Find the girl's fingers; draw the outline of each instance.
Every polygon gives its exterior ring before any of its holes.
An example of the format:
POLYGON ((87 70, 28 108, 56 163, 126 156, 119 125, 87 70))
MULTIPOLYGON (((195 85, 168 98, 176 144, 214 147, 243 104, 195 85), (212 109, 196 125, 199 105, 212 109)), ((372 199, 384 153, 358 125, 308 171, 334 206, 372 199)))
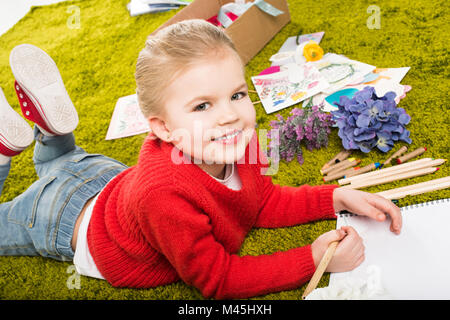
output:
POLYGON ((395 204, 388 200, 380 196, 374 195, 375 196, 370 198, 369 203, 380 212, 376 214, 375 219, 383 221, 386 217, 381 217, 381 215, 388 214, 391 218, 392 222, 391 223, 390 230, 395 233, 399 234, 402 226, 402 218, 400 209, 395 204))
POLYGON ((341 241, 339 245, 342 251, 352 252, 354 248, 358 249, 358 245, 362 243, 362 240, 354 228, 350 226, 344 226, 340 229, 343 229, 347 234, 345 238, 341 241))
POLYGON ((354 235, 358 236, 357 232, 356 231, 353 227, 349 226, 342 226, 341 229, 347 233, 347 236, 356 236, 354 235))
POLYGON ((325 233, 321 236, 324 241, 325 242, 329 244, 332 242, 341 240, 346 236, 346 232, 341 228, 342 229, 333 230, 330 231, 325 233))
POLYGON ((352 251, 351 249, 352 254, 358 255, 362 253, 364 253, 364 249, 365 249, 363 244, 362 239, 356 239, 357 243, 353 246, 352 251))
POLYGON ((365 259, 365 255, 363 254, 357 258, 352 269, 353 269, 359 266, 365 259))

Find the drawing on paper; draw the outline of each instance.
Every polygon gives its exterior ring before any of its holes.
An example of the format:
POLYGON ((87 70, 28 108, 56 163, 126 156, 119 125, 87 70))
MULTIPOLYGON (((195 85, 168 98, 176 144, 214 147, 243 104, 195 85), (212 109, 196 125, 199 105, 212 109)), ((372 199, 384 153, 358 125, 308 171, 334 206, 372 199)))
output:
POLYGON ((267 113, 271 113, 285 108, 302 101, 318 93, 329 85, 325 79, 313 65, 308 63, 300 66, 293 64, 287 65, 284 70, 276 73, 266 75, 251 77, 256 90, 267 113))
POLYGON ((116 139, 135 135, 151 131, 147 121, 143 115, 139 107, 136 94, 132 95, 119 98, 116 104, 106 137, 106 140, 116 139))

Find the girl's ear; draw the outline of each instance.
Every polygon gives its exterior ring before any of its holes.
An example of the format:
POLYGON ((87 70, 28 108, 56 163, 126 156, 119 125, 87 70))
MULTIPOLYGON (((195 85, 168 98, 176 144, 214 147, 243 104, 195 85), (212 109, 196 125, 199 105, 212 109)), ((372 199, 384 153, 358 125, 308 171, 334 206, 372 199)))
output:
POLYGON ((150 116, 148 119, 149 125, 152 132, 152 133, 160 139, 166 142, 171 142, 172 140, 170 136, 170 132, 167 128, 165 123, 164 120, 156 116, 150 116))

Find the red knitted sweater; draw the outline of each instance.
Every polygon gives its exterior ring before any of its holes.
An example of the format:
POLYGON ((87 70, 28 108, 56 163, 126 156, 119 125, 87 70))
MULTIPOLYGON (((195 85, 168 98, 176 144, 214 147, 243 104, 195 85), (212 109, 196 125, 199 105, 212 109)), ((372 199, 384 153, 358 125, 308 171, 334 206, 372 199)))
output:
POLYGON ((315 270, 310 245, 266 255, 252 256, 240 256, 238 252, 246 236, 252 227, 272 228, 290 226, 320 219, 335 218, 332 196, 335 185, 293 187, 274 185, 270 177, 262 174, 267 168, 267 160, 259 148, 255 134, 246 151, 245 158, 235 164, 242 183, 241 191, 232 190, 214 179, 195 164, 180 163, 184 158, 182 153, 172 145, 158 140, 146 139, 142 147, 137 164, 124 171, 105 187, 95 205, 88 230, 88 241, 89 249, 99 271, 111 285, 119 287, 147 288, 170 283, 180 280, 199 289, 205 297, 224 298, 244 298, 298 287, 310 279, 315 270))

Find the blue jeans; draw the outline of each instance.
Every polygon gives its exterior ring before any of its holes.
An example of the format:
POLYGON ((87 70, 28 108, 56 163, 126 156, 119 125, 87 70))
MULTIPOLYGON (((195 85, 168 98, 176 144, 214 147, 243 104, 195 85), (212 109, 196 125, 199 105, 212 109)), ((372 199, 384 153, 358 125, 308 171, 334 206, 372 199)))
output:
MULTIPOLYGON (((61 136, 44 136, 35 126, 34 135, 36 140, 33 159, 38 178, 26 191, 9 202, 0 204, 0 255, 23 255, 34 256, 38 255, 62 261, 69 261, 73 259, 74 253, 71 244, 75 222, 86 202, 93 197, 114 177, 128 167, 118 161, 99 154, 89 154, 76 145, 73 133, 61 136)), ((11 163, 0 166, 0 193, 8 175, 11 163)))

